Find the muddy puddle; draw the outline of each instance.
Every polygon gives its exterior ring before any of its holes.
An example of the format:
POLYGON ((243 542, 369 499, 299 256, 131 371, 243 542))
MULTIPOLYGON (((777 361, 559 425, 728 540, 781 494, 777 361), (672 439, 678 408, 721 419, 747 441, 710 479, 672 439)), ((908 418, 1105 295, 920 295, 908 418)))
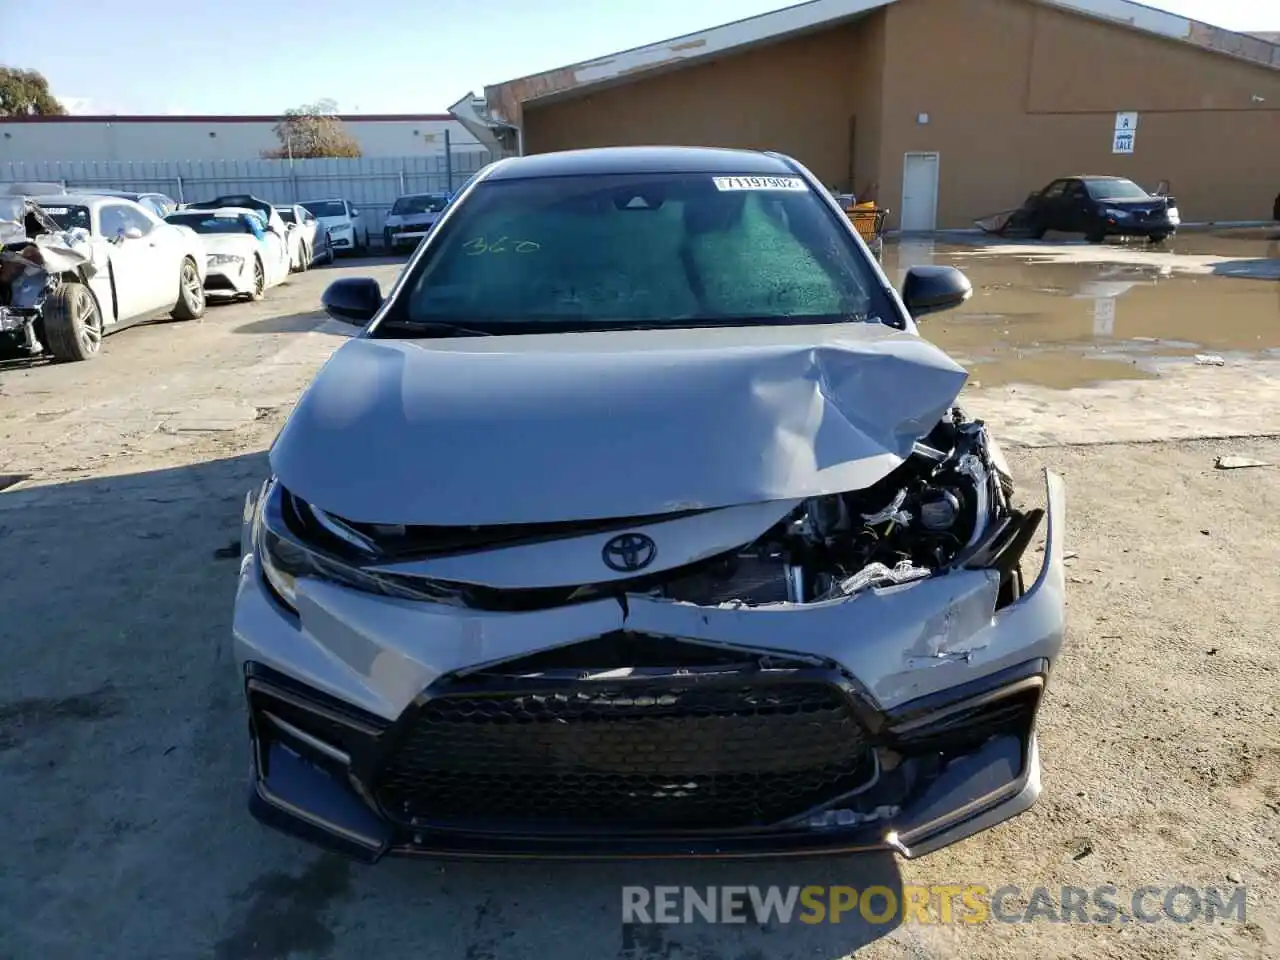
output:
MULTIPOLYGON (((1062 390, 1110 380, 1156 378, 1195 363, 1197 355, 1216 354, 1231 363, 1280 356, 1280 282, 1180 272, 1168 263, 1041 262, 1037 257, 1002 256, 935 241, 904 240, 886 247, 884 265, 889 278, 899 286, 908 265, 929 263, 950 264, 964 270, 974 286, 974 298, 958 309, 922 319, 921 332, 970 369, 972 387, 983 388, 1023 382, 1062 390)), ((1240 243, 1257 243, 1249 236, 1240 243)))

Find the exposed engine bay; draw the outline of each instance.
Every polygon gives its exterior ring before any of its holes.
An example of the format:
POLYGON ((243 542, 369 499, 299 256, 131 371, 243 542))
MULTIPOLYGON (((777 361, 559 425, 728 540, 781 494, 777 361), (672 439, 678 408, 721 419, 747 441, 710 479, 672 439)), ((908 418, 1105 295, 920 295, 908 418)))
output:
POLYGON ((286 601, 291 588, 279 577, 317 576, 368 591, 483 610, 535 610, 615 596, 639 595, 704 606, 752 606, 814 603, 848 597, 866 589, 905 584, 961 567, 997 568, 1001 578, 1000 606, 1023 594, 1019 560, 1042 518, 1039 509, 1024 513, 1011 507, 1012 483, 996 461, 985 426, 954 406, 899 467, 867 489, 810 498, 749 544, 663 571, 594 582, 565 583, 561 586, 503 588, 407 571, 402 563, 641 529, 670 518, 618 518, 608 521, 474 527, 426 527, 355 523, 333 516, 281 490, 262 532, 266 575, 286 601))
POLYGON ((1012 483, 993 462, 983 422, 968 420, 958 406, 919 443, 906 463, 866 490, 809 499, 797 513, 746 548, 701 567, 696 574, 665 583, 659 592, 672 599, 703 604, 803 603, 834 599, 868 588, 915 581, 962 562, 981 545, 991 531, 1009 520, 1012 483))

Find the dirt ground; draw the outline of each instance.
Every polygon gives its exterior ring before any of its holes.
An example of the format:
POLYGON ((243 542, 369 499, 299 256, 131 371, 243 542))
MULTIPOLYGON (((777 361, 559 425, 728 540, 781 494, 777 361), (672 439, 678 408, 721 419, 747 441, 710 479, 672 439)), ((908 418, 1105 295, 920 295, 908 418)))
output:
MULTIPOLYGON (((22 479, 0 495, 0 798, 0 958, 177 958, 402 957, 759 960, 767 958, 1199 958, 1280 956, 1280 589, 1280 466, 1219 471, 1213 458, 1232 453, 1280 465, 1280 440, 1256 424, 1241 436, 1198 439, 1218 418, 1244 417, 1262 401, 1228 387, 1247 373, 1280 394, 1265 352, 1184 375, 1212 398, 1218 412, 1169 422, 1164 402, 1139 393, 1095 404, 1088 384, 1029 384, 1037 403, 1020 401, 1018 373, 972 391, 972 402, 999 433, 1002 412, 1021 424, 1008 451, 1026 500, 1039 499, 1042 466, 1064 473, 1068 488, 1069 632, 1039 723, 1045 792, 1030 813, 918 862, 884 856, 753 863, 496 864, 389 861, 372 868, 353 865, 262 829, 245 812, 247 749, 229 631, 242 496, 266 471, 265 450, 298 392, 346 333, 315 313, 321 288, 339 274, 368 273, 388 285, 399 267, 385 262, 345 263, 296 278, 259 304, 212 308, 201 324, 153 324, 111 336, 100 359, 80 365, 0 365, 0 474, 22 479), (1017 884, 1021 889, 1114 886, 1127 915, 1130 893, 1141 886, 1246 889, 1246 919, 1095 923, 871 924, 851 913, 840 924, 623 925, 622 885, 866 885, 1017 884), (1059 401, 1074 411, 1069 423, 1052 412, 1059 401)), ((1044 286, 1016 255, 992 255, 981 265, 989 304, 970 321, 980 325, 1044 286)), ((1260 297, 1258 322, 1273 336, 1280 297, 1260 297)), ((1252 281, 1201 275, 1227 296, 1252 281)), ((1176 390, 1180 368, 1158 368, 1155 381, 1176 390)), ((957 338, 969 336, 959 314, 946 322, 957 338)))

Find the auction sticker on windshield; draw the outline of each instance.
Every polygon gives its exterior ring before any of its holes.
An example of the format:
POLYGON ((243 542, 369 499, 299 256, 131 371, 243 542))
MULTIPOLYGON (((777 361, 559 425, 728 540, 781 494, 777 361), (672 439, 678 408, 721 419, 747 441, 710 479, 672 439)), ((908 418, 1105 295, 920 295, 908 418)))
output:
POLYGON ((801 192, 807 191, 808 187, 803 179, 798 177, 725 176, 727 177, 713 177, 713 183, 718 191, 766 190, 796 191, 801 192))

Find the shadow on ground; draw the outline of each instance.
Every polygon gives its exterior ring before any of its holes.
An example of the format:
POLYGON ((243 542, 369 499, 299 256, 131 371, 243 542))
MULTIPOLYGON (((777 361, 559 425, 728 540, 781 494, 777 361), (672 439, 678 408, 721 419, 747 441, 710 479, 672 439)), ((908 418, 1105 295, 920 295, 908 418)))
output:
POLYGON ((900 873, 890 855, 762 862, 495 863, 388 861, 372 868, 353 865, 261 828, 246 813, 247 758, 245 721, 229 637, 243 495, 270 470, 264 452, 188 466, 45 486, 23 481, 0 494, 0 643, 7 667, 0 677, 0 795, 16 798, 0 825, 0 847, 9 853, 0 876, 0 956, 264 959, 292 957, 465 957, 475 960, 560 957, 740 960, 837 958, 892 931, 894 924, 871 925, 853 909, 835 923, 790 922, 655 925, 623 922, 622 886, 883 886, 900 893, 900 873))
POLYGON ((233 328, 233 332, 240 334, 265 334, 319 332, 341 337, 351 336, 359 331, 361 327, 340 325, 335 321, 329 321, 325 314, 316 310, 288 315, 267 317, 241 324, 233 328))

